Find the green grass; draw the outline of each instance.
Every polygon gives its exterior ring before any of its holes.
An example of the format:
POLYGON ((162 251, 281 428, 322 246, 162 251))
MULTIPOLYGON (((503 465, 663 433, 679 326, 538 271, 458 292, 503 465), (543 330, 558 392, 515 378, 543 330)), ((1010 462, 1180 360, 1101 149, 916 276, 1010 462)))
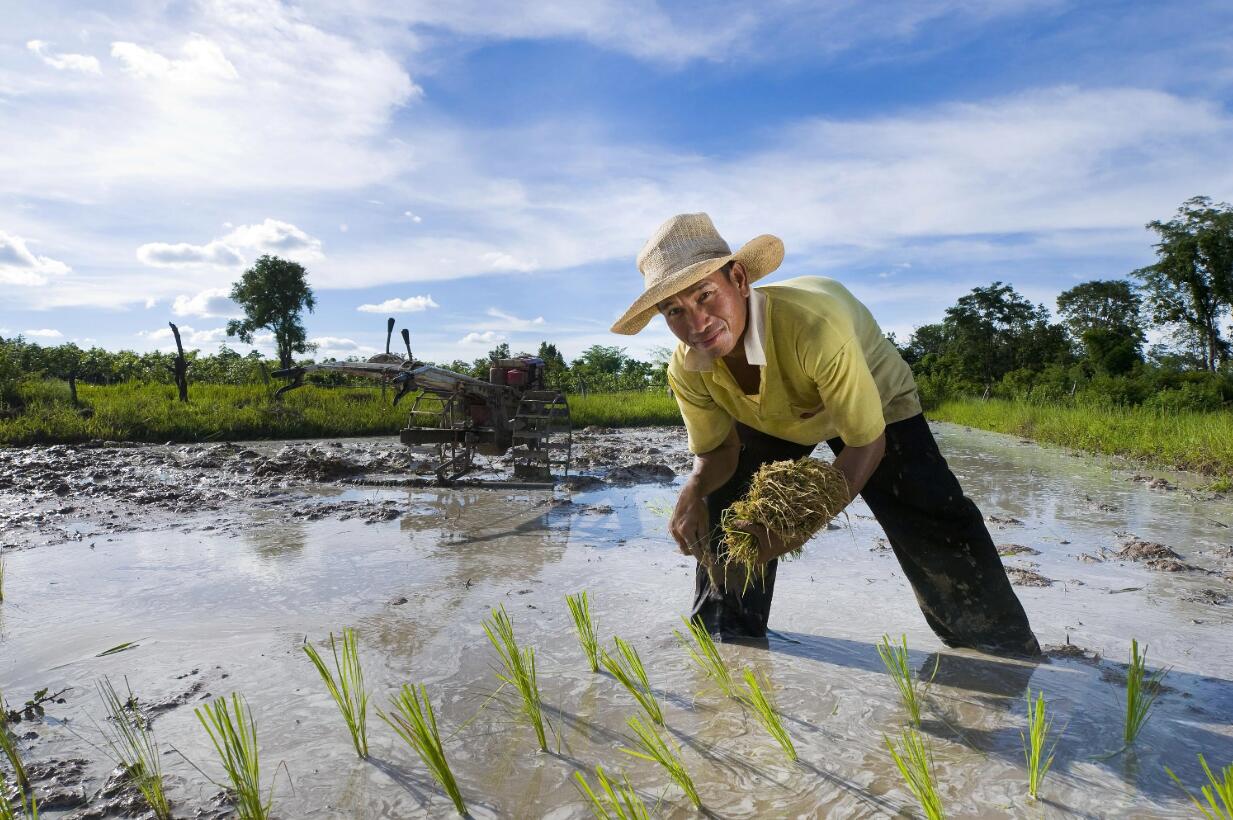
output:
POLYGON ((1125 699, 1124 743, 1127 747, 1134 743, 1147 720, 1161 691, 1160 686, 1162 680, 1168 672, 1168 668, 1161 668, 1149 676, 1146 665, 1146 646, 1141 654, 1137 640, 1132 639, 1130 661, 1127 671, 1127 679, 1125 699))
POLYGON ((16 739, 9 729, 7 715, 2 694, 0 692, 0 749, 4 754, 13 771, 14 778, 19 789, 23 792, 30 790, 30 784, 28 776, 16 744, 16 739))
POLYGON ((589 603, 586 590, 572 595, 567 595, 566 599, 575 628, 579 643, 589 664, 590 671, 595 674, 599 669, 599 642, 595 624, 590 611, 589 603))
POLYGON ((37 801, 32 794, 28 796, 23 792, 20 796, 20 802, 15 809, 6 796, 8 787, 4 777, 0 774, 0 820, 38 820, 39 814, 37 801))
POLYGON ((264 820, 269 817, 273 794, 273 785, 263 800, 261 788, 259 756, 255 723, 248 705, 238 693, 232 693, 230 705, 224 696, 193 711, 207 732, 223 766, 234 799, 237 816, 242 820, 264 820))
POLYGON ((656 763, 662 767, 672 780, 680 786, 695 807, 701 807, 701 801, 692 779, 685 768, 678 749, 673 748, 655 728, 653 724, 645 724, 637 715, 628 719, 627 724, 634 735, 636 748, 622 747, 621 751, 632 756, 656 763))
POLYGON ((741 696, 740 690, 710 634, 700 621, 687 619, 682 616, 682 620, 687 627, 690 637, 686 638, 678 629, 673 632, 682 646, 686 648, 694 662, 701 672, 716 685, 725 696, 737 699, 741 696))
POLYGON ((768 689, 764 689, 751 669, 745 668, 743 675, 746 687, 740 699, 753 711, 755 716, 766 730, 779 744, 790 761, 795 762, 799 757, 768 689))
POLYGON ((157 820, 168 820, 171 816, 170 805, 165 792, 157 744, 147 721, 135 708, 135 699, 130 690, 126 700, 121 699, 108 678, 104 677, 97 685, 97 690, 107 715, 106 721, 101 729, 111 758, 116 765, 125 771, 130 782, 135 785, 157 820))
POLYGON ((638 653, 632 646, 619 637, 613 637, 616 655, 603 651, 601 658, 601 662, 605 669, 632 694, 654 722, 664 726, 664 715, 651 689, 647 673, 638 653))
POLYGON ((423 684, 417 688, 404 684, 398 695, 390 699, 394 710, 390 716, 378 709, 378 714, 418 755, 453 802, 458 814, 466 816, 467 810, 456 780, 445 756, 435 715, 423 684))
POLYGON ((491 618, 483 622, 484 630, 502 662, 504 672, 498 672, 498 677, 506 684, 513 686, 520 698, 520 715, 535 731, 539 750, 547 751, 545 721, 537 679, 534 649, 530 647, 520 648, 517 643, 511 622, 503 606, 492 610, 491 618))
POLYGON ((909 714, 910 723, 916 727, 920 727, 921 697, 926 683, 921 682, 912 672, 910 666, 906 635, 901 636, 901 645, 896 645, 891 642, 888 635, 883 634, 882 643, 877 646, 877 650, 888 673, 892 678, 898 690, 903 704, 909 714))
POLYGON ((1028 773, 1028 794, 1031 799, 1037 799, 1040 785, 1052 764, 1054 757, 1051 750, 1048 754, 1044 751, 1053 720, 1047 716, 1043 691, 1039 691, 1034 703, 1029 689, 1026 695, 1028 733, 1020 731, 1028 773))
POLYGON ((930 418, 1024 437, 1081 450, 1124 456, 1164 467, 1192 470, 1218 476, 1233 476, 1233 412, 1161 411, 1148 408, 1093 405, 1044 405, 1004 400, 957 399, 944 401, 928 413, 930 418))
POLYGON ((620 783, 608 778, 601 765, 597 766, 595 771, 600 791, 594 791, 583 772, 575 772, 574 777, 579 792, 587 801, 595 817, 599 820, 650 820, 651 814, 623 774, 620 783))
MULTIPOLYGON (((79 384, 80 409, 69 404, 60 382, 28 383, 28 407, 16 418, 0 420, 0 445, 71 443, 100 439, 154 442, 185 442, 382 435, 395 435, 407 422, 409 405, 406 400, 395 409, 377 386, 324 388, 310 384, 291 392, 275 403, 269 396, 282 383, 275 379, 271 386, 190 384, 190 403, 179 403, 174 386, 133 382, 104 386, 79 384)), ((674 400, 665 393, 630 392, 568 397, 575 429, 590 425, 615 427, 681 423, 674 400)))
POLYGON ((1211 771, 1203 755, 1199 754, 1198 759, 1209 783, 1201 787, 1201 794, 1207 805, 1197 799, 1174 772, 1167 767, 1164 768, 1171 778, 1183 789, 1194 804, 1200 815, 1208 820, 1233 820, 1233 764, 1229 764, 1222 769, 1219 777, 1211 771))
POLYGON ((906 729, 902 731, 900 742, 896 743, 886 736, 884 741, 894 762, 910 791, 918 801, 927 820, 940 820, 944 817, 942 804, 937 789, 936 775, 932 755, 921 734, 914 729, 906 729))
POLYGON ((315 647, 310 644, 304 644, 304 651, 315 666, 344 719, 358 755, 362 758, 368 757, 368 743, 366 725, 368 697, 358 653, 358 645, 355 630, 347 628, 343 630, 341 658, 333 632, 329 638, 334 663, 332 672, 326 665, 315 647))

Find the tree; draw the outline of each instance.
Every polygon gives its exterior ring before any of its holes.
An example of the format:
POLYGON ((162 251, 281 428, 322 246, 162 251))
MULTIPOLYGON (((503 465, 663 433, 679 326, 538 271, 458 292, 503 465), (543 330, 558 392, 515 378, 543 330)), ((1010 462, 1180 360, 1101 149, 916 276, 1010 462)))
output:
POLYGON ((228 336, 238 336, 243 343, 251 344, 254 332, 265 327, 273 333, 280 365, 284 369, 293 366, 293 354, 306 352, 314 348, 306 341, 306 332, 300 318, 301 311, 306 309, 311 313, 315 307, 315 298, 306 281, 307 273, 299 263, 264 254, 246 271, 230 291, 230 298, 244 310, 245 318, 229 321, 226 330, 228 336))
POLYGON ((1047 310, 1042 306, 1034 306, 1009 285, 996 281, 988 287, 976 287, 945 312, 943 336, 947 353, 957 356, 964 376, 975 379, 988 386, 1001 379, 1008 371, 1025 368, 1037 369, 1047 364, 1064 360, 1070 355, 1063 328, 1049 323, 1047 310))
POLYGON ((1088 360, 1097 371, 1115 375, 1128 372, 1136 362, 1142 362, 1142 346, 1146 339, 1141 316, 1142 301, 1131 283, 1125 280, 1096 280, 1080 284, 1060 294, 1057 299, 1058 312, 1071 335, 1084 349, 1088 360))
POLYGON ((544 341, 540 343, 537 354, 545 363, 545 380, 548 385, 559 388, 564 386, 568 371, 568 367, 564 358, 555 344, 544 341))
POLYGON ((1155 245, 1157 262, 1135 271, 1131 274, 1142 281, 1153 321, 1178 326, 1202 351, 1205 370, 1215 371, 1230 355, 1230 343, 1221 335, 1220 322, 1233 304, 1233 208, 1227 203, 1213 203, 1207 196, 1197 196, 1184 202, 1169 222, 1151 221, 1146 226, 1161 238, 1155 245))

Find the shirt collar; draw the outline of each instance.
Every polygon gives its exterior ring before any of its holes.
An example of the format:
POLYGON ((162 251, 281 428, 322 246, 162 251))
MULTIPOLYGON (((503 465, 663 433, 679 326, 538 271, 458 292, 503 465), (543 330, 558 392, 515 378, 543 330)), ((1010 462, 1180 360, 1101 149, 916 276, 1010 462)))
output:
MULTIPOLYGON (((747 322, 744 337, 744 348, 747 362, 751 365, 763 366, 767 364, 765 351, 766 315, 766 296, 757 289, 751 287, 747 305, 747 322)), ((713 370, 714 363, 713 358, 701 350, 686 345, 684 365, 687 370, 704 372, 713 370)))

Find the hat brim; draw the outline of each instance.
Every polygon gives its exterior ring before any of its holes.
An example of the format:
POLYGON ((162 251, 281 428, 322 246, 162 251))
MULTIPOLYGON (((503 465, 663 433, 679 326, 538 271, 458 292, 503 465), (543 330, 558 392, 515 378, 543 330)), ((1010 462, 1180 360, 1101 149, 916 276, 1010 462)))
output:
POLYGON ((745 268, 751 283, 778 269, 784 255, 783 242, 777 237, 767 234, 755 237, 734 253, 690 265, 663 278, 644 291, 622 317, 612 325, 611 332, 624 335, 635 335, 644 328, 658 311, 657 304, 702 280, 731 261, 740 261, 745 268))

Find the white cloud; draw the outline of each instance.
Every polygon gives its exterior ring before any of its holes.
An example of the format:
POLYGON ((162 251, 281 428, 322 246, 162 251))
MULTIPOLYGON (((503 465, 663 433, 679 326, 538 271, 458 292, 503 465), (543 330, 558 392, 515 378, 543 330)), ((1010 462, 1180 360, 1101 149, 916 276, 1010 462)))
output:
POLYGON ((357 307, 357 311, 371 313, 396 313, 419 312, 440 307, 432 298, 430 294, 423 296, 414 296, 406 298, 392 298, 378 304, 364 304, 357 307))
POLYGON ((261 253, 272 253, 306 261, 322 258, 322 244, 320 240, 309 235, 293 224, 270 218, 266 218, 262 223, 239 226, 220 240, 234 246, 249 248, 261 253))
POLYGON ((0 231, 0 285, 28 286, 33 287, 47 284, 48 277, 68 274, 72 270, 67 264, 49 257, 36 255, 31 251, 23 238, 0 231))
POLYGON ((173 302, 172 311, 174 315, 207 318, 233 318, 242 314, 242 310, 229 297, 230 288, 209 288, 191 296, 185 295, 178 295, 173 302))
POLYGON ((481 254, 481 261, 492 271, 506 271, 529 272, 535 270, 538 266, 536 262, 523 260, 511 254, 497 251, 493 251, 481 254))
POLYGON ((58 70, 65 70, 93 74, 101 74, 100 64, 97 58, 92 56, 72 53, 65 53, 53 54, 47 50, 48 44, 40 40, 31 40, 26 43, 27 49, 39 57, 43 63, 58 70))
POLYGON ((544 317, 540 316, 533 319, 523 319, 495 308, 489 308, 486 312, 488 316, 501 320, 500 329, 515 331, 524 331, 542 328, 545 322, 544 317))
POLYGON ((207 265, 219 267, 236 267, 242 265, 245 260, 235 248, 223 242, 216 240, 203 245, 196 245, 189 243, 165 243, 159 242, 143 244, 136 251, 137 258, 145 264, 155 267, 184 267, 198 265, 207 265))
POLYGON ((170 59, 151 49, 129 42, 112 42, 111 55, 121 63, 124 72, 136 78, 155 80, 165 83, 183 94, 202 93, 216 91, 220 85, 235 81, 240 78, 235 66, 229 61, 218 44, 198 35, 192 35, 181 47, 182 58, 170 59))
POLYGON ((377 348, 362 344, 349 338, 329 336, 310 337, 309 342, 317 346, 314 356, 319 360, 332 358, 343 359, 350 357, 367 357, 379 352, 377 348))
POLYGON ((145 299, 144 306, 146 310, 154 308, 158 304, 158 300, 152 297, 145 299))
POLYGON ((41 339, 58 339, 63 338, 63 333, 56 329, 43 328, 45 329, 30 329, 25 331, 23 335, 28 338, 41 339))
POLYGON ((404 216, 408 218, 415 223, 422 223, 422 218, 410 211, 405 211, 404 216))
POLYGON ((492 331, 487 331, 483 332, 471 332, 467 334, 459 340, 459 344, 467 345, 488 344, 498 343, 506 340, 507 337, 503 334, 492 331))
MULTIPOLYGON (((176 325, 181 335, 181 340, 186 349, 192 349, 213 348, 225 342, 228 338, 224 327, 199 330, 187 325, 180 324, 176 325)), ((175 349, 174 335, 169 326, 164 326, 151 331, 138 331, 137 336, 157 343, 160 349, 175 349)))

